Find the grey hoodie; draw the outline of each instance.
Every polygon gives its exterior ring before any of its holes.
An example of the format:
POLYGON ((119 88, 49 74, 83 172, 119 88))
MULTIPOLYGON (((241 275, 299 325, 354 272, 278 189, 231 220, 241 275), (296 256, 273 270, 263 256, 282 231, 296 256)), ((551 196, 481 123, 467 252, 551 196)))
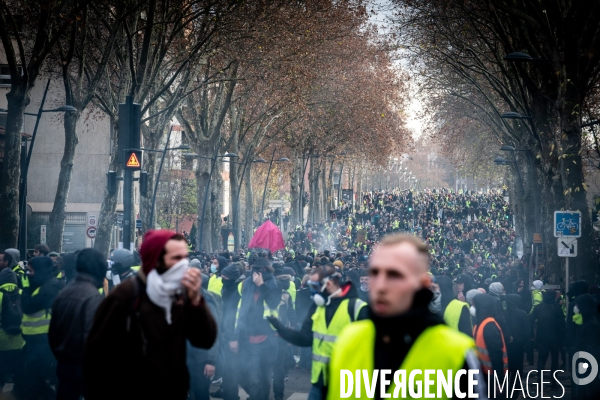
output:
POLYGON ((19 250, 12 248, 10 248, 5 250, 7 253, 11 255, 12 259, 12 261, 9 267, 11 269, 13 269, 20 261, 20 254, 19 250))

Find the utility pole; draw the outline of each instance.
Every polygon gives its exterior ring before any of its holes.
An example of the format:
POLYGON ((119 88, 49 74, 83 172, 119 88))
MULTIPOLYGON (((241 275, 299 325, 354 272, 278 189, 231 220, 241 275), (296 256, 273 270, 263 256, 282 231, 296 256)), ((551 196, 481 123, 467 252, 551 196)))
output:
POLYGON ((118 148, 124 172, 123 179, 123 235, 122 240, 124 249, 132 250, 133 236, 132 225, 131 221, 133 212, 133 173, 137 170, 141 170, 142 162, 142 155, 140 147, 141 104, 133 103, 133 96, 126 96, 126 102, 119 104, 119 125, 118 148))

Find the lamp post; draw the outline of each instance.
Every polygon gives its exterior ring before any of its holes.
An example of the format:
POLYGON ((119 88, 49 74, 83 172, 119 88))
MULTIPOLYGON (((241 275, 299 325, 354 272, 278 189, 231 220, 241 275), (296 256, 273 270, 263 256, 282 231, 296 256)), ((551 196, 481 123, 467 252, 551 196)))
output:
MULTIPOLYGON (((188 145, 181 145, 177 147, 173 148, 169 148, 170 139, 173 127, 173 125, 171 125, 163 151, 162 150, 162 156, 158 171, 154 188, 153 193, 151 209, 149 221, 149 226, 153 226, 156 199, 159 183, 162 170, 167 151, 172 150, 188 150, 192 148, 188 145)), ((150 152, 161 152, 160 150, 141 148, 142 150, 150 152)))
MULTIPOLYGON (((32 113, 24 112, 25 115, 36 116, 36 120, 33 132, 32 131, 31 142, 27 151, 25 151, 26 144, 22 143, 22 156, 26 154, 25 162, 22 165, 20 184, 19 209, 19 238, 18 245, 21 256, 26 260, 27 242, 27 183, 28 171, 39 124, 43 113, 56 112, 76 112, 77 109, 68 105, 64 105, 54 109, 44 109, 44 107, 50 83, 50 79, 48 81, 37 113, 32 113)), ((0 108, 0 112, 7 112, 8 110, 0 108)))
POLYGON ((269 162, 269 167, 267 176, 263 192, 261 211, 260 218, 261 216, 261 223, 264 216, 264 208, 266 195, 266 191, 273 163, 276 162, 289 162, 289 158, 280 158, 277 160, 275 160, 275 156, 276 148, 274 148, 270 163, 269 162))
POLYGON ((207 159, 211 160, 211 167, 208 180, 207 185, 205 189, 205 193, 203 205, 197 238, 198 252, 202 252, 202 242, 204 231, 203 229, 206 210, 206 206, 208 201, 208 195, 210 191, 210 186, 215 165, 218 158, 236 158, 239 156, 234 153, 226 153, 225 155, 219 156, 218 153, 220 149, 221 144, 221 140, 220 138, 215 150, 215 152, 212 158, 200 156, 195 157, 200 158, 207 159))

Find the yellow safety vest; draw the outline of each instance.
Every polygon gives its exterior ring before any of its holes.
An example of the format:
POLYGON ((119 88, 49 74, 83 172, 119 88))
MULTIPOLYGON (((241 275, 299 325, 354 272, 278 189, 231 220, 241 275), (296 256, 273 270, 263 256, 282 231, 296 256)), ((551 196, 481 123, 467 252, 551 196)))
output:
POLYGON ((294 282, 292 281, 290 281, 290 285, 287 291, 290 295, 290 296, 295 309, 296 295, 297 290, 294 282))
POLYGON ((459 330, 459 325, 460 317, 464 308, 468 308, 468 303, 455 299, 448 304, 444 313, 443 318, 447 325, 455 330, 459 330))
POLYGON ((326 307, 318 307, 312 316, 313 345, 312 346, 312 360, 311 383, 316 384, 322 373, 324 384, 327 385, 328 379, 328 367, 335 340, 344 328, 352 322, 349 312, 353 312, 355 322, 360 311, 366 304, 361 299, 356 299, 354 310, 348 310, 350 299, 345 299, 340 304, 329 324, 326 323, 326 307))
MULTIPOLYGON (((263 301, 264 310, 263 315, 263 320, 270 316, 277 318, 279 317, 278 309, 270 309, 265 301, 263 301)), ((238 303, 236 312, 235 325, 234 329, 238 329, 237 328, 239 317, 239 313, 241 308, 242 298, 242 291, 243 281, 238 284, 238 291, 240 295, 240 299, 238 303)), ((270 323, 271 329, 276 330, 270 323)))
MULTIPOLYGON (((406 388, 408 384, 408 378, 412 370, 421 370, 421 374, 415 375, 415 385, 421 384, 423 395, 425 392, 425 380, 423 374, 425 370, 441 370, 445 373, 451 369, 453 378, 455 373, 464 366, 466 354, 470 350, 475 351, 475 343, 471 338, 444 325, 440 324, 427 328, 416 340, 410 349, 399 369, 406 370, 406 388)), ((373 374, 374 364, 375 326, 371 320, 356 321, 344 329, 334 347, 331 358, 330 369, 331 376, 328 388, 327 400, 334 400, 341 399, 341 383, 340 370, 349 370, 353 373, 357 370, 365 370, 370 378, 373 374)), ((367 398, 367 393, 363 379, 360 379, 360 394, 356 397, 356 385, 350 398, 367 398)), ((434 379, 429 391, 437 394, 437 381, 434 379)), ((409 398, 408 387, 405 393, 401 389, 398 398, 409 398)), ((395 387, 392 377, 388 393, 393 394, 395 387)), ((442 399, 451 399, 452 395, 448 398, 442 389, 442 399)))
MULTIPOLYGON (((25 342, 20 334, 11 335, 5 332, 2 328, 1 319, 0 322, 0 351, 16 350, 20 350, 24 346, 25 342)), ((1 289, 7 292, 12 292, 16 290, 21 291, 16 284, 7 283, 0 286, 1 289)), ((0 291, 0 313, 2 309, 3 294, 4 293, 0 291)))
MULTIPOLYGON (((45 310, 40 310, 32 314, 24 314, 21 327, 23 335, 32 335, 47 334, 49 330, 49 327, 51 319, 51 309, 43 309, 45 310)), ((38 288, 33 292, 31 298, 39 294, 40 288, 38 288)))
POLYGON ((534 311, 533 310, 537 305, 542 303, 543 299, 542 292, 541 290, 534 289, 532 292, 532 307, 530 311, 530 313, 534 311))
POLYGON ((215 275, 214 275, 210 277, 207 290, 216 294, 221 295, 221 291, 223 286, 222 279, 222 277, 215 275))
POLYGON ((132 266, 131 269, 137 272, 139 272, 140 268, 140 266, 132 266))

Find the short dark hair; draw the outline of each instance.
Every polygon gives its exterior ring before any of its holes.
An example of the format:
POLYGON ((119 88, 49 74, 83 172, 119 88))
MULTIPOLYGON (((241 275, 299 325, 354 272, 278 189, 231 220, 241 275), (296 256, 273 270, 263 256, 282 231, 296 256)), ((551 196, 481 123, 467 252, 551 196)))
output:
POLYGON ((13 259, 9 252, 3 251, 2 251, 3 257, 3 261, 6 262, 10 267, 11 263, 12 265, 13 259))
POLYGON ((49 247, 43 244, 38 244, 34 246, 34 250, 36 250, 44 256, 47 256, 50 252, 50 251, 49 247))

